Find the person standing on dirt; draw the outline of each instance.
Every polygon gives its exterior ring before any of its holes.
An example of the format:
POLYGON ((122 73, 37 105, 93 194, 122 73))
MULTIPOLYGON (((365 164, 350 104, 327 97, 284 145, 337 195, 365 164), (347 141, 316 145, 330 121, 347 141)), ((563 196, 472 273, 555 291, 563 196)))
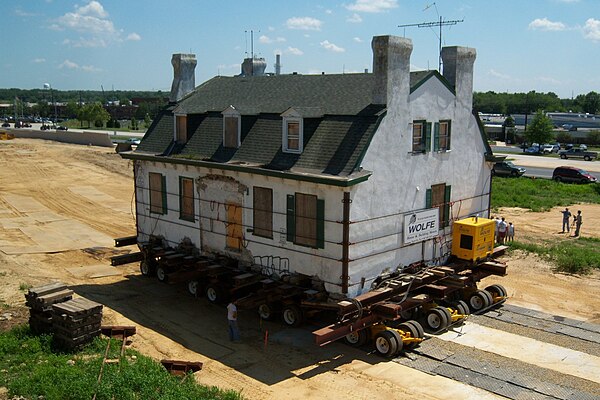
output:
POLYGON ((565 210, 560 212, 563 214, 562 229, 562 233, 566 232, 565 231, 565 225, 566 227, 566 231, 570 233, 570 229, 569 220, 572 215, 568 208, 565 208, 565 210))
POLYGON ((228 305, 227 308, 228 328, 230 341, 236 342, 240 341, 240 333, 239 328, 237 322, 237 309, 236 302, 233 298, 228 305))
POLYGON ((501 220, 498 225, 498 243, 500 244, 504 244, 508 227, 504 217, 502 217, 501 220))
POLYGON ((507 234, 507 242, 511 242, 514 241, 514 226, 512 222, 509 222, 507 234))
POLYGON ((580 228, 582 224, 582 219, 581 210, 579 210, 578 209, 577 214, 575 217, 575 232, 574 236, 577 237, 578 237, 580 232, 580 228))
POLYGON ((499 226, 500 220, 498 216, 496 216, 495 218, 494 216, 495 228, 495 239, 496 243, 498 243, 500 242, 499 235, 499 226))

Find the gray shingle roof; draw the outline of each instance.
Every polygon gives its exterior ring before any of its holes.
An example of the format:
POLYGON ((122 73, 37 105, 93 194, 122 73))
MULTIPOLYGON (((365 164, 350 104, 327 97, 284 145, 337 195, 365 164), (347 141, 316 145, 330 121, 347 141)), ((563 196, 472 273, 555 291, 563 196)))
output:
MULTIPOLYGON (((161 154, 167 156, 234 164, 246 164, 276 170, 340 176, 347 176, 355 172, 381 119, 385 106, 372 105, 373 74, 318 75, 290 75, 243 77, 215 77, 197 87, 192 93, 164 112, 155 120, 135 152, 161 154), (304 116, 304 148, 301 154, 283 153, 282 148, 282 121, 281 114, 291 108, 304 116), (236 149, 223 147, 223 122, 221 112, 231 105, 242 114, 241 127, 241 146, 236 149), (183 145, 173 145, 173 113, 188 115, 188 142, 183 145)), ((434 75, 444 80, 436 71, 411 72, 411 87, 416 87, 434 75)))

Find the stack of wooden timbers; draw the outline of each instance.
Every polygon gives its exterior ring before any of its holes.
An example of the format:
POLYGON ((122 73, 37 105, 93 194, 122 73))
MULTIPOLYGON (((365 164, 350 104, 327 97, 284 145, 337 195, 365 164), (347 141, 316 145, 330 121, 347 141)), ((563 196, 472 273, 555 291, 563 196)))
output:
POLYGON ((63 349, 71 351, 90 343, 100 334, 102 315, 102 305, 81 297, 53 305, 52 311, 54 338, 56 344, 63 349))
POLYGON ((27 304, 30 309, 29 325, 32 331, 37 334, 54 334, 55 344, 64 349, 71 351, 91 342, 96 337, 100 335, 100 331, 102 316, 102 305, 82 297, 73 299, 73 292, 64 283, 56 282, 32 288, 25 295, 27 304))
POLYGON ((30 310, 29 324, 32 331, 37 334, 47 334, 52 333, 52 306, 57 303, 61 303, 72 299, 73 295, 73 291, 67 288, 66 284, 59 282, 52 283, 29 289, 25 295, 26 303, 30 310))

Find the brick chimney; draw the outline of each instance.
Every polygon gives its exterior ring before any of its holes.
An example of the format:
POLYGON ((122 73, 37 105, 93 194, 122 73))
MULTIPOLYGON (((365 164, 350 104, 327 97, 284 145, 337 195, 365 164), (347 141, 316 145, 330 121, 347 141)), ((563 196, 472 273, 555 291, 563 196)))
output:
POLYGON ((411 39, 387 35, 385 36, 376 36, 372 39, 374 83, 373 92, 373 104, 386 104, 388 111, 397 109, 397 105, 404 109, 403 104, 408 104, 408 97, 410 93, 410 57, 413 48, 411 39))
POLYGON ((476 56, 476 50, 472 48, 456 46, 442 48, 443 75, 455 89, 457 101, 458 101, 471 112, 473 103, 473 69, 476 56))
POLYGON ((197 63, 195 54, 173 54, 171 62, 173 66, 174 74, 169 101, 172 103, 176 103, 189 93, 195 89, 195 68, 197 63))

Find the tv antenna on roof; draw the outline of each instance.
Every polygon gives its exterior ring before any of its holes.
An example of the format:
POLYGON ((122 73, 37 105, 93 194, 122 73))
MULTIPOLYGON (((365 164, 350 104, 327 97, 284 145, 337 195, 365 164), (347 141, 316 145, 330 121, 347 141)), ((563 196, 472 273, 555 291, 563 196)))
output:
POLYGON ((423 11, 425 11, 431 7, 434 6, 439 19, 438 21, 410 24, 398 25, 398 27, 411 27, 415 26, 419 28, 431 28, 435 26, 439 26, 439 35, 437 35, 439 40, 439 55, 438 70, 441 74, 442 57, 441 59, 442 41, 442 27, 444 26, 455 25, 464 22, 464 19, 458 20, 444 20, 442 16, 439 16, 439 13, 437 11, 437 7, 435 1, 431 4, 426 6, 423 11))

